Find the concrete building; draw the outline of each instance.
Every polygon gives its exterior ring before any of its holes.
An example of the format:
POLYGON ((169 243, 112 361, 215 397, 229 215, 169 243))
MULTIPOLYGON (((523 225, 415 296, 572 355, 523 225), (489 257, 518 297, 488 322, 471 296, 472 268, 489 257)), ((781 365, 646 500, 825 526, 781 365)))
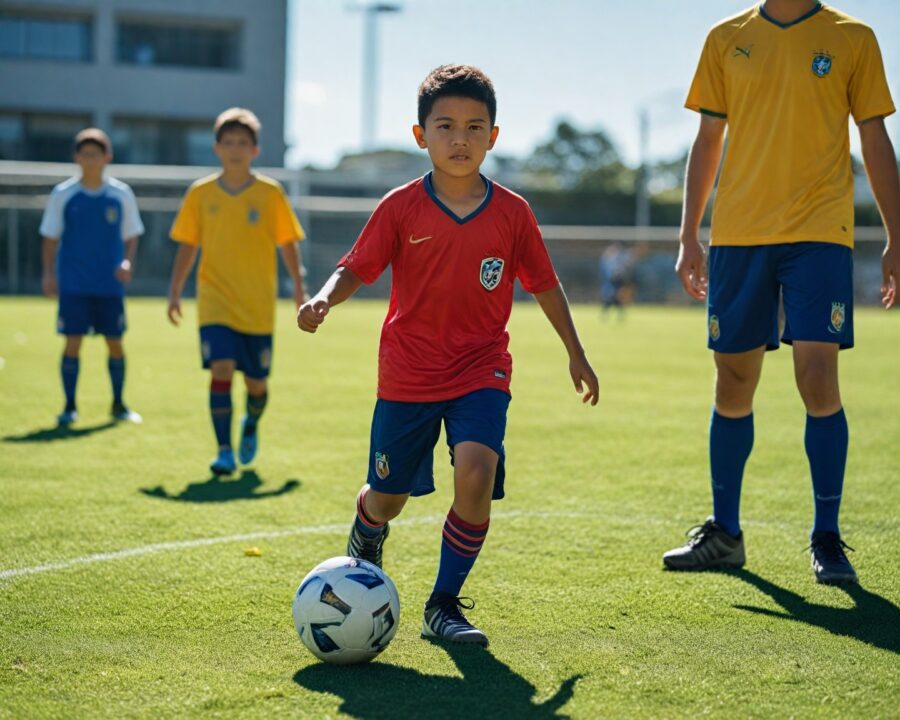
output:
POLYGON ((211 122, 222 109, 237 105, 252 108, 263 123, 260 166, 283 166, 287 0, 11 0, 0 0, 0 160, 66 161, 70 156, 72 135, 89 124, 104 128, 112 136, 117 162, 180 165, 213 165, 211 122))

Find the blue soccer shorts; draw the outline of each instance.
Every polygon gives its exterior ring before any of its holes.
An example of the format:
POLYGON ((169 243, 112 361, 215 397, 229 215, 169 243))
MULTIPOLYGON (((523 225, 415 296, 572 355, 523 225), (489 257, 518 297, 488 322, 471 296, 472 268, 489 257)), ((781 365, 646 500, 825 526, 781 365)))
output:
POLYGON ((57 333, 68 336, 79 336, 93 333, 112 338, 122 337, 126 330, 126 323, 123 296, 93 296, 73 294, 60 294, 59 301, 57 323, 57 333))
POLYGON ((272 335, 261 335, 242 333, 223 325, 205 325, 200 327, 201 352, 203 368, 208 369, 212 362, 220 360, 234 360, 238 371, 243 372, 246 377, 253 379, 263 379, 268 377, 271 368, 273 342, 272 335))
POLYGON ((499 457, 492 496, 494 500, 504 498, 505 454, 503 444, 510 396, 503 391, 489 388, 477 390, 452 400, 420 403, 391 401, 380 399, 376 402, 372 423, 369 455, 368 484, 375 490, 382 493, 424 495, 434 491, 433 459, 442 421, 444 425, 452 464, 454 447, 459 443, 469 441, 480 443, 495 451, 499 457))
POLYGON ((788 344, 798 341, 836 343, 843 349, 853 347, 853 262, 851 248, 833 243, 804 242, 751 247, 715 246, 710 249, 708 301, 708 348, 723 353, 742 353, 764 345, 770 350, 779 348, 779 295, 783 298, 785 324, 781 340, 788 344))

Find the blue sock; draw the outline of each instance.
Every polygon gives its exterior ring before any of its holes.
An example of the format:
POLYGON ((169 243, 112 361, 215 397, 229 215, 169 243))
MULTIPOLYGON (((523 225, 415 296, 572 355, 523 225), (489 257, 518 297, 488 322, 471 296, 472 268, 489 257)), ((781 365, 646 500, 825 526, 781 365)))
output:
POLYGON ((451 508, 448 514, 443 530, 439 569, 432 594, 443 593, 458 596, 466 579, 476 560, 484 542, 489 526, 489 520, 481 524, 477 525, 463 521, 451 508))
POLYGON ((80 363, 78 357, 71 357, 63 355, 61 363, 61 372, 62 380, 66 401, 65 412, 75 411, 76 407, 75 397, 80 363))
POLYGON ((108 360, 108 368, 113 390, 113 401, 114 405, 118 406, 123 405, 122 396, 125 374, 125 357, 115 358, 110 357, 108 360))
POLYGON ((848 426, 843 409, 828 417, 814 417, 807 415, 805 438, 805 446, 811 471, 815 510, 815 516, 813 532, 826 531, 839 533, 838 520, 849 440, 848 426))
POLYGON ((268 396, 267 392, 259 396, 255 396, 248 394, 246 400, 246 405, 247 423, 248 427, 255 427, 264 412, 267 402, 268 396))
POLYGON ((753 445, 754 436, 753 413, 741 418, 727 418, 713 410, 710 428, 710 462, 712 482, 713 506, 713 515, 716 523, 731 536, 736 537, 740 535, 739 509, 743 472, 753 445))
POLYGON ((367 483, 359 492, 357 498, 357 514, 355 522, 356 528, 364 535, 371 537, 375 537, 381 534, 384 527, 385 523, 379 523, 371 518, 368 514, 365 508, 365 498, 370 488, 367 483))
POLYGON ((220 448, 231 447, 231 428, 232 414, 231 381, 223 381, 211 380, 209 402, 213 426, 218 444, 220 448))

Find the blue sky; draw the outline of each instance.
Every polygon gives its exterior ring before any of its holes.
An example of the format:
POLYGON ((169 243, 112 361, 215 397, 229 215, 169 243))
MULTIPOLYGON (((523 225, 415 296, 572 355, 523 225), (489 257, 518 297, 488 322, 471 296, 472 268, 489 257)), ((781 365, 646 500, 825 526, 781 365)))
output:
MULTIPOLYGON (((417 86, 428 71, 441 63, 462 62, 478 65, 492 77, 498 94, 498 124, 502 127, 496 150, 506 155, 523 156, 546 137, 559 118, 566 117, 585 127, 601 126, 608 131, 629 163, 638 158, 638 111, 647 107, 651 126, 650 156, 657 159, 678 156, 690 143, 696 128, 696 115, 681 108, 707 29, 720 19, 750 6, 749 0, 395 0, 405 7, 402 13, 382 16, 380 23, 379 111, 376 120, 376 137, 383 146, 416 150, 409 127, 415 122, 417 86)), ((360 149, 362 17, 350 9, 352 0, 289 0, 287 119, 288 164, 332 165, 342 153, 360 149)), ((900 2, 896 0, 843 0, 834 6, 871 24, 879 39, 895 101, 900 104, 900 2)), ((900 147, 900 122, 895 116, 887 122, 895 145, 900 147)))

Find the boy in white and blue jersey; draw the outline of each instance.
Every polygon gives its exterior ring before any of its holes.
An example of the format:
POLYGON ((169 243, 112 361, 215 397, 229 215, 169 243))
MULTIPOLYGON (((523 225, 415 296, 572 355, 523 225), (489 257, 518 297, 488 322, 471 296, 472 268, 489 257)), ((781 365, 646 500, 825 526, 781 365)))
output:
POLYGON ((141 416, 128 408, 123 401, 125 362, 122 338, 126 328, 124 308, 124 285, 130 281, 139 237, 144 231, 133 192, 128 185, 113 178, 104 178, 104 169, 112 160, 111 144, 107 135, 99 129, 89 127, 76 135, 74 159, 82 174, 57 185, 50 195, 40 228, 43 239, 43 292, 49 297, 59 297, 57 329, 66 339, 61 365, 61 372, 65 398, 65 409, 57 418, 62 427, 77 421, 76 388, 79 371, 79 354, 83 336, 92 333, 104 335, 109 349, 108 367, 113 391, 112 416, 117 420, 141 423, 141 416))

